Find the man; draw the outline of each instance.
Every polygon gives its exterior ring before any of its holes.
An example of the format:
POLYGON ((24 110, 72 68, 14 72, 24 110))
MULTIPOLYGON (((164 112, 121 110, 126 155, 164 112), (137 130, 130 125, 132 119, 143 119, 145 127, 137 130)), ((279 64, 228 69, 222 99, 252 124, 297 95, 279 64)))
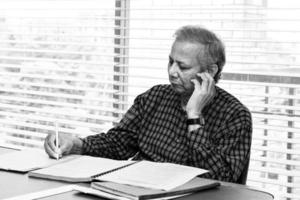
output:
POLYGON ((224 181, 236 182, 246 164, 250 154, 252 124, 250 112, 233 96, 215 85, 219 78, 225 62, 225 52, 223 44, 213 32, 197 26, 185 26, 176 31, 175 38, 169 57, 168 69, 170 85, 157 85, 137 97, 132 106, 117 125, 106 133, 89 136, 83 139, 74 136, 61 134, 59 140, 60 150, 55 149, 55 135, 49 134, 45 141, 45 150, 50 156, 72 154, 85 154, 116 159, 127 159, 133 157, 133 159, 145 159, 158 162, 170 162, 207 169, 211 172, 203 176, 224 181))

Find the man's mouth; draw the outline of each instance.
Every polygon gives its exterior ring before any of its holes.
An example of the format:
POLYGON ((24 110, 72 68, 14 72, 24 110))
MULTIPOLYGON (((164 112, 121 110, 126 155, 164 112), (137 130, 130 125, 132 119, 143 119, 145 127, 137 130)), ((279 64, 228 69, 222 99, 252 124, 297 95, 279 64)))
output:
POLYGON ((181 86, 181 84, 175 82, 171 82, 171 85, 176 86, 181 86))

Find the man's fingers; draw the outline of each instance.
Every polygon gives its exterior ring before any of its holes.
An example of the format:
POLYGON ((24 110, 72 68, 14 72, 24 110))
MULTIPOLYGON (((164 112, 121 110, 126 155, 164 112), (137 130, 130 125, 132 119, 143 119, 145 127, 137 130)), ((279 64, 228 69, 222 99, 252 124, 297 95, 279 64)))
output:
POLYGON ((201 87, 202 91, 207 91, 209 83, 208 84, 208 80, 205 74, 206 73, 197 73, 196 75, 202 79, 201 87))
POLYGON ((46 138, 44 144, 45 150, 50 157, 55 158, 56 152, 56 150, 54 142, 55 138, 53 134, 49 134, 46 138))
POLYGON ((214 80, 212 76, 208 73, 207 72, 203 74, 205 75, 207 79, 209 84, 208 85, 208 89, 211 90, 213 88, 214 84, 214 80))
POLYGON ((214 96, 215 90, 215 82, 212 76, 207 72, 203 74, 206 76, 206 77, 208 81, 208 85, 207 92, 209 96, 209 100, 212 100, 210 99, 214 96))
POLYGON ((55 158, 56 153, 51 149, 47 143, 44 144, 46 145, 44 145, 46 153, 50 156, 48 157, 55 158))
POLYGON ((50 148, 54 151, 56 150, 55 139, 55 135, 54 134, 50 134, 48 139, 47 142, 50 148))
POLYGON ((60 147, 59 151, 60 150, 59 154, 60 152, 60 155, 65 155, 69 153, 70 149, 69 145, 70 146, 71 145, 67 142, 64 142, 60 147))
POLYGON ((212 87, 216 84, 214 84, 214 80, 212 76, 207 72, 205 72, 200 74, 199 74, 204 81, 207 89, 208 90, 212 88, 214 88, 212 87))
POLYGON ((194 85, 195 89, 200 89, 201 87, 201 85, 199 81, 195 79, 191 79, 191 81, 194 85))

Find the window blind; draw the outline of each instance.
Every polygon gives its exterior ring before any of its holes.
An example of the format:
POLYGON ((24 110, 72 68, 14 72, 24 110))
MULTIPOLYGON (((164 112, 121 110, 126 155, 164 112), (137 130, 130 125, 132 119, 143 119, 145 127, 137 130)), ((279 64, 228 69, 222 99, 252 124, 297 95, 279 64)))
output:
POLYGON ((116 77, 128 76, 115 70, 114 66, 120 63, 116 60, 124 54, 115 52, 122 45, 115 42, 117 37, 123 37, 123 35, 115 33, 115 29, 120 29, 123 24, 116 24, 116 9, 120 9, 120 5, 113 1, 101 2, 93 0, 85 1, 66 1, 32 0, 16 1, 0 2, 0 87, 0 140, 2 144, 18 148, 29 147, 42 147, 44 138, 49 133, 54 132, 56 121, 60 132, 84 136, 97 133, 107 129, 115 122, 119 120, 119 115, 123 113, 122 108, 114 105, 128 104, 116 95, 123 92, 116 87, 126 85, 125 81, 118 81, 116 77))
POLYGON ((212 30, 225 42, 227 57, 227 61, 223 75, 218 85, 235 95, 250 109, 253 119, 253 135, 250 162, 247 185, 266 189, 275 194, 277 199, 300 199, 300 160, 299 149, 300 145, 299 112, 299 74, 300 70, 299 54, 300 46, 299 33, 300 17, 299 13, 300 5, 295 1, 274 2, 265 0, 225 1, 167 1, 131 0, 128 9, 130 13, 129 40, 129 49, 128 94, 131 102, 137 94, 158 83, 168 83, 167 76, 167 67, 168 57, 173 40, 172 36, 176 28, 188 24, 197 24, 212 30))

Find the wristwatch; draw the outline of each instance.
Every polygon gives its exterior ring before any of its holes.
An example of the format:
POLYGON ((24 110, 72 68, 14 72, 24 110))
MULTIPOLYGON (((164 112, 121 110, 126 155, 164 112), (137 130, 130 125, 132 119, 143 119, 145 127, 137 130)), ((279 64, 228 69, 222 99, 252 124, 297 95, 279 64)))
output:
POLYGON ((204 116, 201 116, 197 118, 193 118, 187 119, 187 125, 197 125, 204 126, 205 125, 205 121, 203 117, 204 116))

